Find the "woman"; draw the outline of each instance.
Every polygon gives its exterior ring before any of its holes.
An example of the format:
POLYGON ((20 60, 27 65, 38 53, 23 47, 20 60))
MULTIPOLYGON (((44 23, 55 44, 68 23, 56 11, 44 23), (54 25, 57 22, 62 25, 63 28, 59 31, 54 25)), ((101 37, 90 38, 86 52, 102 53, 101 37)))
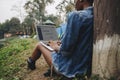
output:
POLYGON ((67 27, 64 35, 62 39, 61 40, 61 44, 58 44, 58 42, 52 41, 49 42, 49 45, 55 50, 52 52, 50 51, 43 46, 39 43, 37 45, 33 52, 31 57, 28 60, 28 69, 29 67, 32 71, 33 70, 36 68, 35 65, 36 59, 37 61, 40 57, 42 53, 46 61, 50 67, 52 66, 54 67, 54 71, 68 78, 72 78, 76 76, 77 75, 84 75, 84 74, 88 76, 88 78, 91 74, 91 69, 92 57, 93 33, 93 10, 92 3, 93 5, 93 0, 75 0, 75 7, 77 11, 72 12, 71 16, 68 19, 67 23, 67 27))

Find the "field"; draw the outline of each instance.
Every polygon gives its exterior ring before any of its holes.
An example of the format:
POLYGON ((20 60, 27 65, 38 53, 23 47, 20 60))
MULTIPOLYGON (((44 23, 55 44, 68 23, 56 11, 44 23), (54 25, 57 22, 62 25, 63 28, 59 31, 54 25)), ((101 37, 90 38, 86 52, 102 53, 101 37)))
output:
POLYGON ((0 80, 46 80, 49 78, 45 78, 43 75, 43 74, 47 69, 48 68, 46 62, 45 64, 45 59, 44 61, 43 57, 37 61, 37 65, 36 63, 37 69, 33 71, 28 70, 27 67, 27 63, 26 61, 27 59, 31 54, 35 46, 35 45, 38 41, 34 39, 26 38, 28 39, 24 39, 10 38, 12 39, 7 39, 4 43, 4 48, 3 46, 0 50, 0 80))

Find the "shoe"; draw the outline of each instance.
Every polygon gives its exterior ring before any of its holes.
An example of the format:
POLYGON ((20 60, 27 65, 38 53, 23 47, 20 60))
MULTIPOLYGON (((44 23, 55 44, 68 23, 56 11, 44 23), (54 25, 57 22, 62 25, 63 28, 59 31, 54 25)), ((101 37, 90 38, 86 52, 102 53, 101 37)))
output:
POLYGON ((33 61, 30 57, 27 61, 28 65, 28 68, 32 70, 35 70, 36 69, 35 62, 36 61, 33 61))
POLYGON ((46 77, 50 77, 51 72, 49 68, 47 71, 47 72, 44 73, 45 78, 46 77))
MULTIPOLYGON (((47 73, 46 71, 43 75, 46 77, 50 77, 51 75, 51 70, 49 69, 48 68, 47 73)), ((57 76, 57 73, 53 71, 52 74, 52 76, 57 76)))

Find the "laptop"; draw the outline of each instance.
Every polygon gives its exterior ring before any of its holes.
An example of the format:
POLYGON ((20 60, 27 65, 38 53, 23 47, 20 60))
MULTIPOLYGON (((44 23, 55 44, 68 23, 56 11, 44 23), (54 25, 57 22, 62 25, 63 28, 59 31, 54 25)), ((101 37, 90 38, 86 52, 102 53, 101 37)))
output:
POLYGON ((39 25, 38 24, 37 28, 36 32, 37 30, 38 39, 41 41, 45 41, 54 40, 58 40, 58 35, 56 31, 56 29, 54 25, 39 25))
POLYGON ((38 25, 36 28, 37 35, 40 42, 44 47, 51 51, 54 51, 50 46, 46 45, 49 40, 54 40, 52 41, 58 40, 58 35, 56 31, 56 29, 54 25, 38 25))

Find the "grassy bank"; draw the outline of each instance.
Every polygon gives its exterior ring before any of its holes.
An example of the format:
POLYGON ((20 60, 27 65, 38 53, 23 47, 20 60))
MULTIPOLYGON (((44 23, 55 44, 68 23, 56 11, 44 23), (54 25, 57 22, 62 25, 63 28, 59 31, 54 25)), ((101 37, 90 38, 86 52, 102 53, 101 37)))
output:
POLYGON ((30 55, 28 54, 30 54, 33 47, 34 47, 34 43, 35 45, 37 41, 32 39, 22 39, 13 38, 9 39, 6 41, 5 42, 4 48, 3 46, 0 50, 0 80, 19 80, 20 77, 24 76, 25 72, 24 71, 26 70, 24 70, 26 67, 25 68, 26 64, 26 57, 30 55))

